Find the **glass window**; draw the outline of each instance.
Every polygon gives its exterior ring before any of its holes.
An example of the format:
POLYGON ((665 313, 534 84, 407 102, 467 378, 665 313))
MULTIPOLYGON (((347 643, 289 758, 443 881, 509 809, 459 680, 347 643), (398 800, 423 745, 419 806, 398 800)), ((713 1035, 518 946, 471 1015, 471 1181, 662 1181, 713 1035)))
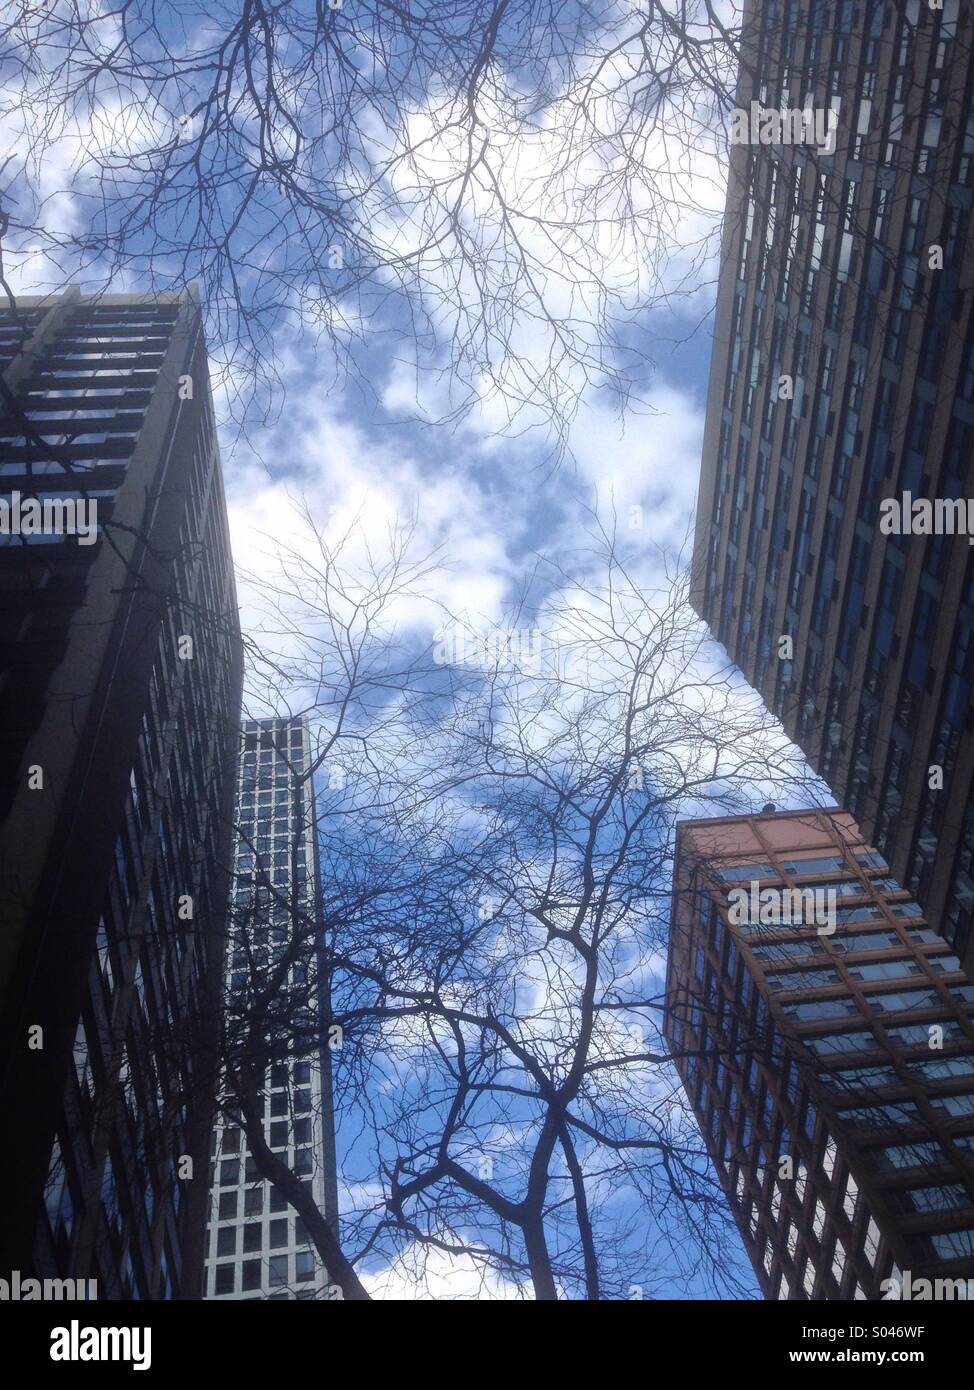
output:
POLYGON ((898 978, 922 973, 920 965, 914 959, 900 959, 900 960, 866 963, 849 963, 846 968, 851 977, 864 981, 898 978))
POLYGON ((803 1003, 797 1002, 787 1003, 783 1006, 785 1014, 802 1022, 858 1015, 858 1008, 854 999, 847 997, 834 999, 821 999, 803 1003))
POLYGON ((922 1212, 940 1212, 970 1205, 971 1200, 963 1184, 946 1183, 941 1186, 921 1187, 889 1192, 886 1196, 894 1201, 900 1210, 922 1212))
POLYGON ((936 1142, 925 1142, 906 1145, 885 1147, 866 1151, 865 1158, 873 1167, 883 1170, 930 1166, 945 1163, 945 1156, 936 1142))
POLYGON ((932 1235, 930 1239, 937 1257, 946 1260, 961 1258, 970 1258, 974 1253, 974 1229, 961 1230, 932 1235))
POLYGON ((768 974, 766 978, 769 988, 775 991, 784 991, 807 990, 841 984, 839 973, 832 967, 807 970, 796 970, 783 973, 768 974))
POLYGON ((869 1218, 864 1239, 864 1252, 869 1262, 874 1265, 878 1253, 881 1237, 879 1229, 874 1220, 869 1218))
POLYGON ((867 997, 867 1002, 872 1009, 879 1012, 896 1012, 925 1009, 939 1006, 941 1002, 937 991, 931 988, 906 992, 873 994, 867 997))

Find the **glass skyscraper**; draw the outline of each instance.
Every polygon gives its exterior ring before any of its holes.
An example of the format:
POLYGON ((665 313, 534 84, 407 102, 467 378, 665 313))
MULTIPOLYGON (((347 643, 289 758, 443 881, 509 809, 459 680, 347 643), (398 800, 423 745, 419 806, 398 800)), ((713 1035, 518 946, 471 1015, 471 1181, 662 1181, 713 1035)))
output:
POLYGON ((818 770, 970 968, 974 955, 974 709, 974 551, 966 535, 883 530, 883 504, 909 497, 943 504, 974 496, 974 240, 970 232, 974 186, 974 12, 951 0, 938 9, 918 0, 751 0, 737 107, 829 112, 837 127, 834 151, 807 144, 736 144, 732 146, 694 557, 695 607, 818 770))
MULTIPOLYGON (((265 1082, 262 1097, 265 1137, 272 1151, 309 1187, 319 1211, 333 1224, 338 1218, 326 988, 321 958, 321 908, 310 731, 305 718, 249 720, 243 723, 232 907, 226 983, 228 1056, 238 1044, 248 1060, 258 1053, 265 1082), (277 971, 279 975, 260 1014, 270 1021, 253 1045, 241 1040, 253 1023, 255 1008, 277 971)), ((207 1298, 324 1299, 336 1294, 301 1220, 276 1188, 262 1179, 230 1103, 223 1105, 211 1143, 213 1181, 208 1232, 207 1298)))
POLYGON ((767 1297, 782 1299, 865 1299, 933 1297, 922 1281, 959 1281, 937 1297, 974 1297, 974 987, 947 941, 927 925, 918 906, 845 812, 814 810, 683 822, 678 829, 673 918, 668 960, 666 1032, 677 1068, 761 1288, 767 1297))

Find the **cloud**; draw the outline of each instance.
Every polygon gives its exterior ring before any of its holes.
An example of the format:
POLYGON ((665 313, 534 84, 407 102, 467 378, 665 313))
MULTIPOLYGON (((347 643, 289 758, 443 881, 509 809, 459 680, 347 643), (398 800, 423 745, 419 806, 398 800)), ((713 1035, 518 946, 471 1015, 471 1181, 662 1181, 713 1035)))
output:
POLYGON ((373 1273, 361 1273, 362 1282, 372 1297, 384 1301, 510 1301, 524 1297, 517 1287, 490 1270, 482 1269, 473 1258, 457 1256, 436 1248, 413 1244, 405 1250, 395 1264, 373 1273))

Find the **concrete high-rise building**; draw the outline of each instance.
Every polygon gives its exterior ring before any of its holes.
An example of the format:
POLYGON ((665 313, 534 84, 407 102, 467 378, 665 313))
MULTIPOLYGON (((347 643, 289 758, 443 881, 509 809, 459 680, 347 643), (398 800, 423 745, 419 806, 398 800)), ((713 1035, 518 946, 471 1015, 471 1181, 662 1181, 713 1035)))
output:
POLYGON ((918 0, 898 4, 821 0, 750 0, 737 107, 827 113, 836 130, 834 152, 813 143, 732 145, 694 558, 697 610, 834 791, 971 968, 974 918, 974 553, 966 534, 924 534, 923 526, 955 529, 955 500, 974 496, 974 250, 970 212, 974 194, 974 10, 950 0, 940 10, 918 0), (930 523, 918 512, 913 534, 887 532, 905 495, 930 503, 930 523))
MULTIPOLYGON (((322 914, 310 732, 304 717, 244 721, 236 818, 239 834, 236 846, 226 987, 228 1053, 242 1039, 242 1057, 249 1061, 259 1052, 263 1079, 264 1132, 268 1146, 312 1192, 317 1208, 331 1224, 337 1222, 337 1190, 326 979, 321 967, 322 914), (260 1015, 269 1019, 267 1031, 249 1044, 245 1030, 253 1025, 255 1001, 277 975, 260 1015)), ((213 1183, 209 1219, 206 1296, 218 1299, 319 1299, 333 1296, 328 1274, 300 1218, 277 1188, 262 1179, 231 1106, 222 1107, 211 1144, 213 1183)))
POLYGON ((0 1109, 8 1139, 0 1148, 4 1217, 0 1225, 0 1270, 96 1280, 98 1298, 198 1297, 202 1278, 208 1141, 215 1090, 206 1021, 214 1018, 221 984, 242 661, 226 512, 200 311, 195 292, 158 296, 104 295, 91 299, 72 290, 55 297, 0 306, 0 919, 0 1109))
POLYGON ((974 987, 948 943, 925 923, 917 903, 891 878, 885 861, 862 837, 850 814, 816 810, 683 822, 678 829, 665 1029, 683 1083, 763 1292, 772 1299, 865 1299, 924 1296, 922 1280, 967 1280, 958 1297, 974 1289, 974 987))

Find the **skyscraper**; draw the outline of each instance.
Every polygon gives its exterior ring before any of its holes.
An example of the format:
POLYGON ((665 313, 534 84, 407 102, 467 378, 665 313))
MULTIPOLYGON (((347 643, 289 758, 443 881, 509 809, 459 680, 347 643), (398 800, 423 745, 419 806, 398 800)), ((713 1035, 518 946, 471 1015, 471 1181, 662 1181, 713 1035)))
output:
POLYGON ((668 963, 665 1035, 763 1292, 773 1299, 865 1299, 923 1296, 921 1280, 961 1279, 963 1297, 974 1290, 974 987, 947 942, 932 929, 846 812, 817 810, 683 822, 678 829, 673 921, 668 963))
MULTIPOLYGON (((265 1084, 260 1097, 268 1146, 311 1191, 317 1208, 333 1224, 337 1219, 337 1191, 325 972, 320 968, 322 915, 310 733, 305 718, 245 720, 241 755, 230 942, 226 979, 228 1055, 257 1060, 265 1084)), ((222 1106, 211 1144, 213 1181, 208 1234, 207 1297, 215 1298, 318 1299, 331 1296, 329 1277, 301 1220, 279 1190, 262 1179, 231 1105, 222 1106)))
POLYGON ((215 1089, 205 1029, 219 999, 242 665, 227 520, 200 311, 195 292, 150 297, 111 294, 89 299, 71 290, 52 299, 24 299, 0 309, 3 379, 0 406, 2 673, 0 677, 0 1060, 0 1114, 17 1132, 0 1157, 5 1205, 0 1254, 5 1269, 96 1280, 99 1298, 198 1297, 202 1272, 208 1138, 215 1089), (85 534, 67 525, 84 513, 85 534))
POLYGON ((738 109, 813 111, 835 122, 835 143, 737 143, 732 148, 694 558, 697 610, 873 842, 971 968, 974 957, 974 711, 974 550, 956 529, 956 500, 974 495, 974 244, 970 222, 974 175, 974 16, 969 5, 808 0, 753 0, 739 82, 738 109), (906 497, 930 503, 933 520, 894 529, 906 497))

